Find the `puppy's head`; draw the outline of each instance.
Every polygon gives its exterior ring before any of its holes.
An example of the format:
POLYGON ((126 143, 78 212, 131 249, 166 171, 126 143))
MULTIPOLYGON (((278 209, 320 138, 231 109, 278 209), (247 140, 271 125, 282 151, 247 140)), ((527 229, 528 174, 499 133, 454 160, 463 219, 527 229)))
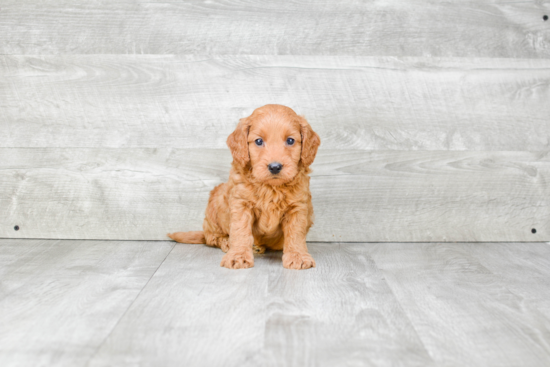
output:
POLYGON ((260 182, 276 185, 280 185, 291 181, 302 167, 307 167, 313 163, 320 143, 320 138, 311 128, 307 121, 302 117, 297 115, 292 109, 281 105, 266 105, 255 110, 250 117, 241 119, 235 131, 228 136, 227 143, 233 156, 235 163, 244 167, 250 165, 254 179, 260 182))

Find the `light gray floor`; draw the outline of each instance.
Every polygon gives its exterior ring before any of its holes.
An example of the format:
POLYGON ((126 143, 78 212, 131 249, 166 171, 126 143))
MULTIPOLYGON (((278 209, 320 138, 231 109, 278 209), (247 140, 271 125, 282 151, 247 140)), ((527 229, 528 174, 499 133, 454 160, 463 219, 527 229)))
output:
POLYGON ((550 243, 311 243, 309 247, 317 263, 317 268, 305 271, 293 271, 282 268, 280 252, 257 256, 254 269, 236 271, 218 267, 223 252, 205 246, 143 241, 25 240, 0 239, 0 366, 15 366, 340 366, 550 366, 550 243))

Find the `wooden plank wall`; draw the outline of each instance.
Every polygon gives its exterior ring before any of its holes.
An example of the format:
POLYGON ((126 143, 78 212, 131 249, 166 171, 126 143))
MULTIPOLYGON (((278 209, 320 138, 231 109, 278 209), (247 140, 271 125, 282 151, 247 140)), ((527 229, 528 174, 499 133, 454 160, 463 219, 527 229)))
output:
POLYGON ((550 241, 550 19, 550 1, 373 1, 180 1, 55 1, 3 0, 0 7, 0 238, 69 238, 161 240, 168 231, 200 229, 209 189, 226 180, 231 159, 224 141, 239 119, 265 103, 285 104, 306 116, 323 141, 314 169, 312 188, 317 219, 308 239, 322 241, 550 241))

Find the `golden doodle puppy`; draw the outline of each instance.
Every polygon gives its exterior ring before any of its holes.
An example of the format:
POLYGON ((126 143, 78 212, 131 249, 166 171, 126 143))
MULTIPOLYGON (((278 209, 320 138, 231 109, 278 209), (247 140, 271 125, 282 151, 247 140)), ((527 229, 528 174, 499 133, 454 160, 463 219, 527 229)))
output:
POLYGON ((201 243, 220 248, 226 253, 221 262, 221 266, 233 269, 251 268, 254 264, 254 253, 263 253, 266 249, 283 250, 283 267, 291 269, 307 269, 315 266, 315 262, 308 252, 305 238, 313 222, 313 210, 309 185, 310 166, 313 162, 320 144, 320 138, 311 128, 306 119, 298 115, 290 108, 280 105, 266 105, 255 110, 250 117, 241 119, 234 132, 230 134, 227 140, 233 159, 228 182, 220 184, 211 191, 202 231, 173 233, 167 235, 179 243, 201 243))

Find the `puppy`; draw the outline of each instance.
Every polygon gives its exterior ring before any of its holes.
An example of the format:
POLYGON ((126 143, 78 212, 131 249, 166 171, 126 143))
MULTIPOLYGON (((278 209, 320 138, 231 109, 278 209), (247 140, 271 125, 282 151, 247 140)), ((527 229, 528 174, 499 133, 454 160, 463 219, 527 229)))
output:
POLYGON ((313 210, 309 185, 309 166, 313 163, 321 140, 303 117, 299 116, 290 108, 280 105, 266 105, 255 110, 250 117, 241 119, 234 132, 230 134, 227 140, 233 159, 228 182, 220 184, 211 191, 202 231, 173 233, 167 235, 179 243, 200 243, 220 248, 226 253, 221 262, 221 266, 233 269, 251 268, 254 264, 254 253, 263 253, 266 249, 283 250, 283 267, 291 269, 307 269, 315 266, 315 262, 309 253, 306 244, 306 236, 313 223, 313 210))

